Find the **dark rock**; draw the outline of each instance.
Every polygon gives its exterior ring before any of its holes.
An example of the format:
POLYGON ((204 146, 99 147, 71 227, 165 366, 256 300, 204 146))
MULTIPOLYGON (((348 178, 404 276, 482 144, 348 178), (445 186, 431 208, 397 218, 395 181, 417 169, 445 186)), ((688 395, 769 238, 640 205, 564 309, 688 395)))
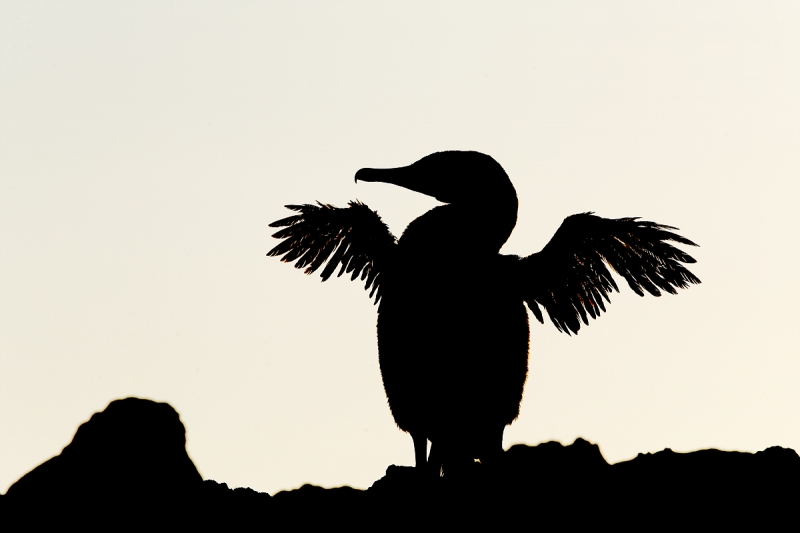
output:
POLYGON ((273 497, 273 523, 288 525, 304 530, 314 527, 323 527, 332 524, 346 525, 355 521, 364 514, 367 502, 364 497, 364 491, 345 486, 336 488, 327 489, 309 484, 305 484, 298 489, 278 492, 273 497))
POLYGON ((168 404, 135 398, 112 401, 104 411, 92 415, 89 421, 79 427, 71 443, 65 447, 61 454, 47 461, 24 476, 9 488, 7 495, 8 499, 47 498, 57 494, 80 494, 86 497, 107 499, 130 496, 143 491, 164 495, 182 491, 202 482, 202 478, 185 450, 185 430, 177 412, 168 404))
POLYGON ((715 527, 748 523, 766 525, 787 521, 800 527, 796 502, 800 501, 800 457, 793 450, 774 447, 755 454, 706 450, 688 453, 675 453, 668 449, 654 454, 642 454, 630 461, 608 465, 597 446, 578 438, 571 446, 550 442, 536 446, 516 445, 510 448, 499 463, 491 466, 476 464, 469 477, 452 484, 447 478, 435 479, 416 473, 415 469, 391 466, 384 477, 374 483, 368 493, 378 497, 372 506, 390 513, 393 503, 427 516, 436 516, 438 525, 496 524, 498 518, 572 527, 595 527, 606 524, 649 530, 660 524, 682 525, 703 523, 715 527))
POLYGON ((609 466, 597 446, 579 438, 568 447, 553 441, 536 446, 514 445, 495 463, 466 465, 440 478, 427 471, 393 465, 366 491, 345 487, 326 489, 311 485, 270 495, 245 488, 234 489, 212 480, 203 481, 185 451, 185 432, 177 413, 167 404, 130 398, 115 401, 80 427, 73 440, 61 453, 24 476, 0 500, 0 528, 4 531, 76 526, 85 530, 168 529, 224 530, 285 528, 306 529, 339 525, 355 529, 409 529, 496 528, 498 524, 517 523, 540 527, 576 528, 610 526, 616 529, 660 529, 665 526, 695 529, 749 526, 768 531, 779 524, 790 530, 800 530, 797 507, 800 496, 800 458, 794 450, 775 447, 754 454, 709 450, 678 454, 668 449, 609 466))
POLYGON ((800 458, 794 450, 774 447, 756 453, 731 452, 711 449, 679 454, 668 449, 652 454, 640 454, 632 460, 615 464, 608 484, 625 502, 628 509, 627 517, 642 519, 655 515, 668 517, 674 524, 677 518, 703 517, 705 523, 714 526, 725 525, 758 524, 761 530, 779 522, 785 525, 795 524, 788 529, 800 530, 799 500, 800 458))
POLYGON ((72 441, 61 453, 37 467, 12 485, 3 499, 4 510, 34 529, 58 519, 68 523, 74 519, 79 522, 95 517, 98 525, 110 516, 122 514, 134 522, 143 519, 142 513, 178 515, 177 508, 184 506, 183 498, 176 497, 201 486, 202 478, 185 450, 185 430, 177 412, 169 404, 134 398, 112 401, 105 410, 96 414, 79 427, 72 441))
POLYGON ((249 488, 241 488, 231 489, 224 483, 219 483, 213 480, 205 480, 199 489, 187 492, 185 496, 188 502, 185 508, 189 514, 185 523, 190 524, 203 530, 213 529, 228 530, 234 528, 240 528, 258 526, 266 526, 273 520, 270 494, 261 493, 249 488))

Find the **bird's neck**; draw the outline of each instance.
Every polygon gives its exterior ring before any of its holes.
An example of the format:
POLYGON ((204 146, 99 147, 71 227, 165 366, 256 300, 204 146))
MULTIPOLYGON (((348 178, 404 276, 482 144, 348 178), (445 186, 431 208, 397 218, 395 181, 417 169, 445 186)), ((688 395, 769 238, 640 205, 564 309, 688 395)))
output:
POLYGON ((507 240, 516 224, 518 205, 516 194, 493 199, 488 199, 478 202, 463 202, 444 205, 436 207, 410 223, 401 238, 400 245, 404 248, 437 255, 468 254, 496 254, 507 240))

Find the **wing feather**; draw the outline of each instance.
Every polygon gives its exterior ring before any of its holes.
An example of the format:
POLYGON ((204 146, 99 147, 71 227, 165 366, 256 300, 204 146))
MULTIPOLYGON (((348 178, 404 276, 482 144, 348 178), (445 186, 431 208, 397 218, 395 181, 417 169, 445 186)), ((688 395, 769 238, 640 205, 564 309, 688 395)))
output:
POLYGON ((540 306, 544 307, 557 329, 568 334, 577 333, 582 322, 588 325, 588 318, 596 318, 606 310, 603 300, 610 302, 609 295, 612 291, 619 291, 609 268, 624 278, 629 286, 636 294, 643 296, 645 292, 658 297, 663 291, 675 295, 678 289, 701 282, 682 263, 695 263, 694 258, 669 243, 673 242, 689 246, 697 246, 693 242, 673 232, 676 228, 634 218, 605 219, 586 212, 566 218, 551 240, 540 252, 521 259, 517 264, 525 301, 537 319, 544 322, 540 306))
POLYGON ((351 274, 351 280, 358 278, 366 282, 365 289, 370 291, 370 297, 374 296, 376 304, 380 299, 379 273, 396 244, 396 240, 378 214, 359 201, 354 201, 346 208, 338 208, 329 204, 286 205, 288 209, 300 213, 274 222, 269 227, 283 227, 272 236, 282 241, 268 252, 267 256, 282 256, 281 261, 289 263, 294 262, 297 269, 304 269, 305 274, 311 274, 325 265, 320 274, 322 281, 326 281, 339 268, 338 277, 345 273, 351 274))

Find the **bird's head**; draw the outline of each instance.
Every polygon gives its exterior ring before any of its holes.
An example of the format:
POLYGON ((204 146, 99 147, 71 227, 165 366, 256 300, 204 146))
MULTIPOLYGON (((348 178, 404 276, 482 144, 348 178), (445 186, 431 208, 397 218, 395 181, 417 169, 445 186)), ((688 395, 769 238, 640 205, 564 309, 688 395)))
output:
POLYGON ((507 175, 499 163, 486 154, 473 151, 444 151, 431 154, 405 167, 381 169, 365 168, 358 171, 355 176, 356 181, 391 183, 433 197, 444 203, 461 203, 482 202, 498 198, 512 197, 516 203, 516 193, 507 175))

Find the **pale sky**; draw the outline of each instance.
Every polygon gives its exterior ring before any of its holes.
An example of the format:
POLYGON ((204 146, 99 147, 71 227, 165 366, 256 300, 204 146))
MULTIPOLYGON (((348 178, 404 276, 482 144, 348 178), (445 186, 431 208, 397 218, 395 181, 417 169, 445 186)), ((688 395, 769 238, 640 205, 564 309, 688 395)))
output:
POLYGON ((392 464, 414 464, 411 438, 396 428, 386 403, 378 367, 375 327, 376 309, 360 285, 343 279, 322 283, 264 254, 276 243, 267 224, 288 214, 283 204, 321 201, 342 205, 356 197, 381 213, 396 235, 436 201, 393 186, 352 181, 358 168, 406 165, 434 151, 455 149, 487 152, 504 165, 521 199, 518 225, 503 252, 525 255, 541 250, 567 215, 590 210, 607 217, 637 216, 674 226, 702 247, 688 250, 699 261, 692 269, 704 282, 674 296, 640 298, 627 289, 613 297, 607 313, 572 337, 532 322, 530 370, 519 419, 505 432, 505 445, 583 438, 598 444, 610 463, 666 448, 756 451, 775 445, 800 449, 800 43, 800 3, 796 2, 373 2, 4 2, 0 3, 0 491, 69 444, 78 426, 117 397, 137 396, 171 403, 187 427, 188 452, 204 477, 271 493, 308 483, 366 488, 392 464))

